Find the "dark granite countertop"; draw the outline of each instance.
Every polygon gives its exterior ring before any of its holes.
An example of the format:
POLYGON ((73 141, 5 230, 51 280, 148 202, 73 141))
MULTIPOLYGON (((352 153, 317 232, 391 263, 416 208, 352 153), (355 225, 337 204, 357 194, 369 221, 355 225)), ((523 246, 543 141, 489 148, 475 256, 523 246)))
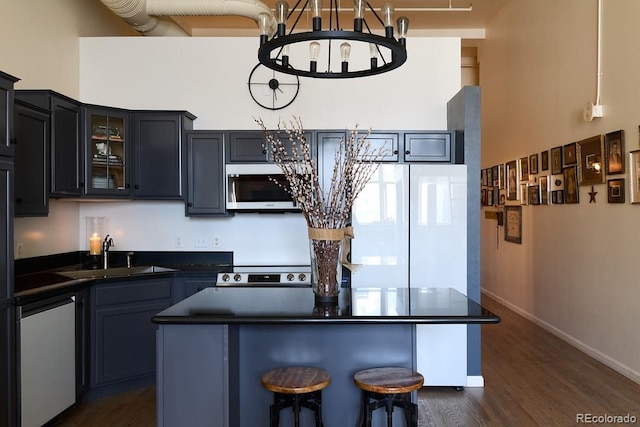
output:
MULTIPOLYGON (((231 271, 233 267, 233 254, 229 252, 166 252, 138 251, 133 254, 134 266, 158 266, 173 270, 149 273, 118 275, 107 277, 100 274, 101 269, 95 269, 96 275, 92 277, 80 278, 72 278, 60 273, 88 269, 86 255, 82 252, 74 252, 24 259, 20 259, 15 261, 14 301, 18 305, 38 299, 46 298, 63 293, 70 293, 75 292, 96 282, 132 280, 147 278, 172 276, 209 275, 215 276, 220 271, 231 271)), ((110 255, 110 267, 125 267, 127 251, 113 251, 110 255)))
POLYGON ((451 288, 373 288, 341 289, 339 307, 314 307, 314 293, 308 288, 229 288, 219 287, 205 289, 154 316, 153 322, 159 324, 214 324, 303 323, 388 323, 445 324, 498 323, 500 318, 456 290, 451 288))

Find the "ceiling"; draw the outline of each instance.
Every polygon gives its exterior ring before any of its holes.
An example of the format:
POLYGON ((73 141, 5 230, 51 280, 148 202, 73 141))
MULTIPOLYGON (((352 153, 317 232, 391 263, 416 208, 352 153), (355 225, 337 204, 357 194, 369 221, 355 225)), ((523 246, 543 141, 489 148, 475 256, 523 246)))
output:
MULTIPOLYGON (((398 17, 403 15, 409 17, 409 36, 411 31, 428 30, 484 29, 492 18, 509 0, 369 0, 372 7, 379 11, 382 4, 388 1, 392 3, 396 11, 394 16, 398 17), (471 8, 471 11, 455 11, 451 9, 459 9, 471 8), (445 11, 434 11, 429 8, 450 9, 445 11)), ((176 16, 171 18, 188 34, 195 36, 223 36, 258 35, 255 21, 244 17, 228 16, 176 16)), ((341 26, 346 27, 352 22, 352 0, 338 0, 338 5, 347 10, 341 18, 341 26)), ((276 0, 261 0, 270 7, 274 7, 276 0)), ((324 0, 324 7, 328 7, 329 0, 324 0)), ((296 2, 289 0, 291 8, 296 2)))

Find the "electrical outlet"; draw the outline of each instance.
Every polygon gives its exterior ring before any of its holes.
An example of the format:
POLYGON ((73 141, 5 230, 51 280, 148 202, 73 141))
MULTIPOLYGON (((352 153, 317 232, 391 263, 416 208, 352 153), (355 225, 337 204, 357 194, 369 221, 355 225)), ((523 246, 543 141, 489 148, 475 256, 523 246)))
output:
POLYGON ((196 237, 195 242, 195 247, 199 248, 203 248, 208 246, 206 237, 196 237))
POLYGON ((21 257, 23 253, 23 242, 17 242, 16 245, 15 252, 15 256, 17 257, 21 257))
POLYGON ((183 245, 183 241, 182 236, 178 235, 175 240, 175 246, 178 247, 182 247, 183 245))
POLYGON ((214 247, 218 247, 222 246, 222 240, 220 236, 214 236, 213 239, 213 245, 214 247))

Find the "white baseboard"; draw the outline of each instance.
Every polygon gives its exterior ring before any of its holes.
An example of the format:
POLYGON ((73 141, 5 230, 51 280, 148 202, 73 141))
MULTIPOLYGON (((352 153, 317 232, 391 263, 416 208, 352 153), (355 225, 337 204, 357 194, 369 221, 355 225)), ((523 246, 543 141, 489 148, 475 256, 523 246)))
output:
POLYGON ((477 376, 467 376, 467 382, 466 387, 477 387, 481 388, 484 387, 484 380, 483 376, 479 375, 477 376))
POLYGON ((640 372, 636 371, 594 348, 587 345, 579 340, 546 322, 527 312, 505 300, 499 296, 492 293, 482 288, 483 293, 530 321, 534 323, 566 342, 593 358, 635 382, 640 384, 640 372))

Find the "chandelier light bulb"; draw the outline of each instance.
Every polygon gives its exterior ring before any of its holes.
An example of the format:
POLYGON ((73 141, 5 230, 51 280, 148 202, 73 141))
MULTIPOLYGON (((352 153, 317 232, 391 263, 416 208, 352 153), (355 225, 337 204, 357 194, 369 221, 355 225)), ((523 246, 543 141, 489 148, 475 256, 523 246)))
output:
POLYGON ((260 44, 261 46, 267 42, 269 35, 269 23, 271 18, 269 14, 265 12, 263 12, 258 15, 257 23, 259 28, 260 34, 260 44))
POLYGON ((348 42, 343 42, 340 46, 341 58, 343 62, 348 62, 351 50, 351 46, 348 42))
POLYGON ((373 69, 377 67, 378 54, 378 50, 377 45, 373 43, 369 43, 370 54, 371 64, 371 68, 373 69))
POLYGON ((316 42, 311 42, 309 46, 309 50, 310 58, 311 61, 317 61, 319 55, 320 47, 320 43, 316 42))
POLYGON ((384 3, 381 9, 382 16, 382 20, 384 24, 385 27, 392 27, 393 25, 393 16, 394 10, 393 5, 389 3, 384 3))
POLYGON ((354 0, 354 31, 361 32, 362 30, 362 21, 364 18, 364 14, 367 2, 366 0, 354 0))
POLYGON ((348 42, 343 42, 340 46, 341 57, 342 61, 342 72, 348 72, 348 62, 351 50, 351 46, 348 42))
POLYGON ((408 30, 409 21, 408 18, 404 17, 399 17, 397 21, 397 28, 398 34, 400 39, 406 39, 407 34, 408 30))
POLYGON ((321 17, 322 11, 322 0, 312 0, 311 4, 312 12, 312 17, 317 18, 321 17))
POLYGON ((287 2, 285 1, 278 1, 275 6, 276 10, 276 15, 277 23, 280 24, 285 24, 288 16, 288 12, 289 6, 287 2))
POLYGON ((317 70, 317 61, 320 49, 320 44, 317 42, 311 42, 309 46, 310 62, 310 71, 312 72, 316 72, 317 70))

